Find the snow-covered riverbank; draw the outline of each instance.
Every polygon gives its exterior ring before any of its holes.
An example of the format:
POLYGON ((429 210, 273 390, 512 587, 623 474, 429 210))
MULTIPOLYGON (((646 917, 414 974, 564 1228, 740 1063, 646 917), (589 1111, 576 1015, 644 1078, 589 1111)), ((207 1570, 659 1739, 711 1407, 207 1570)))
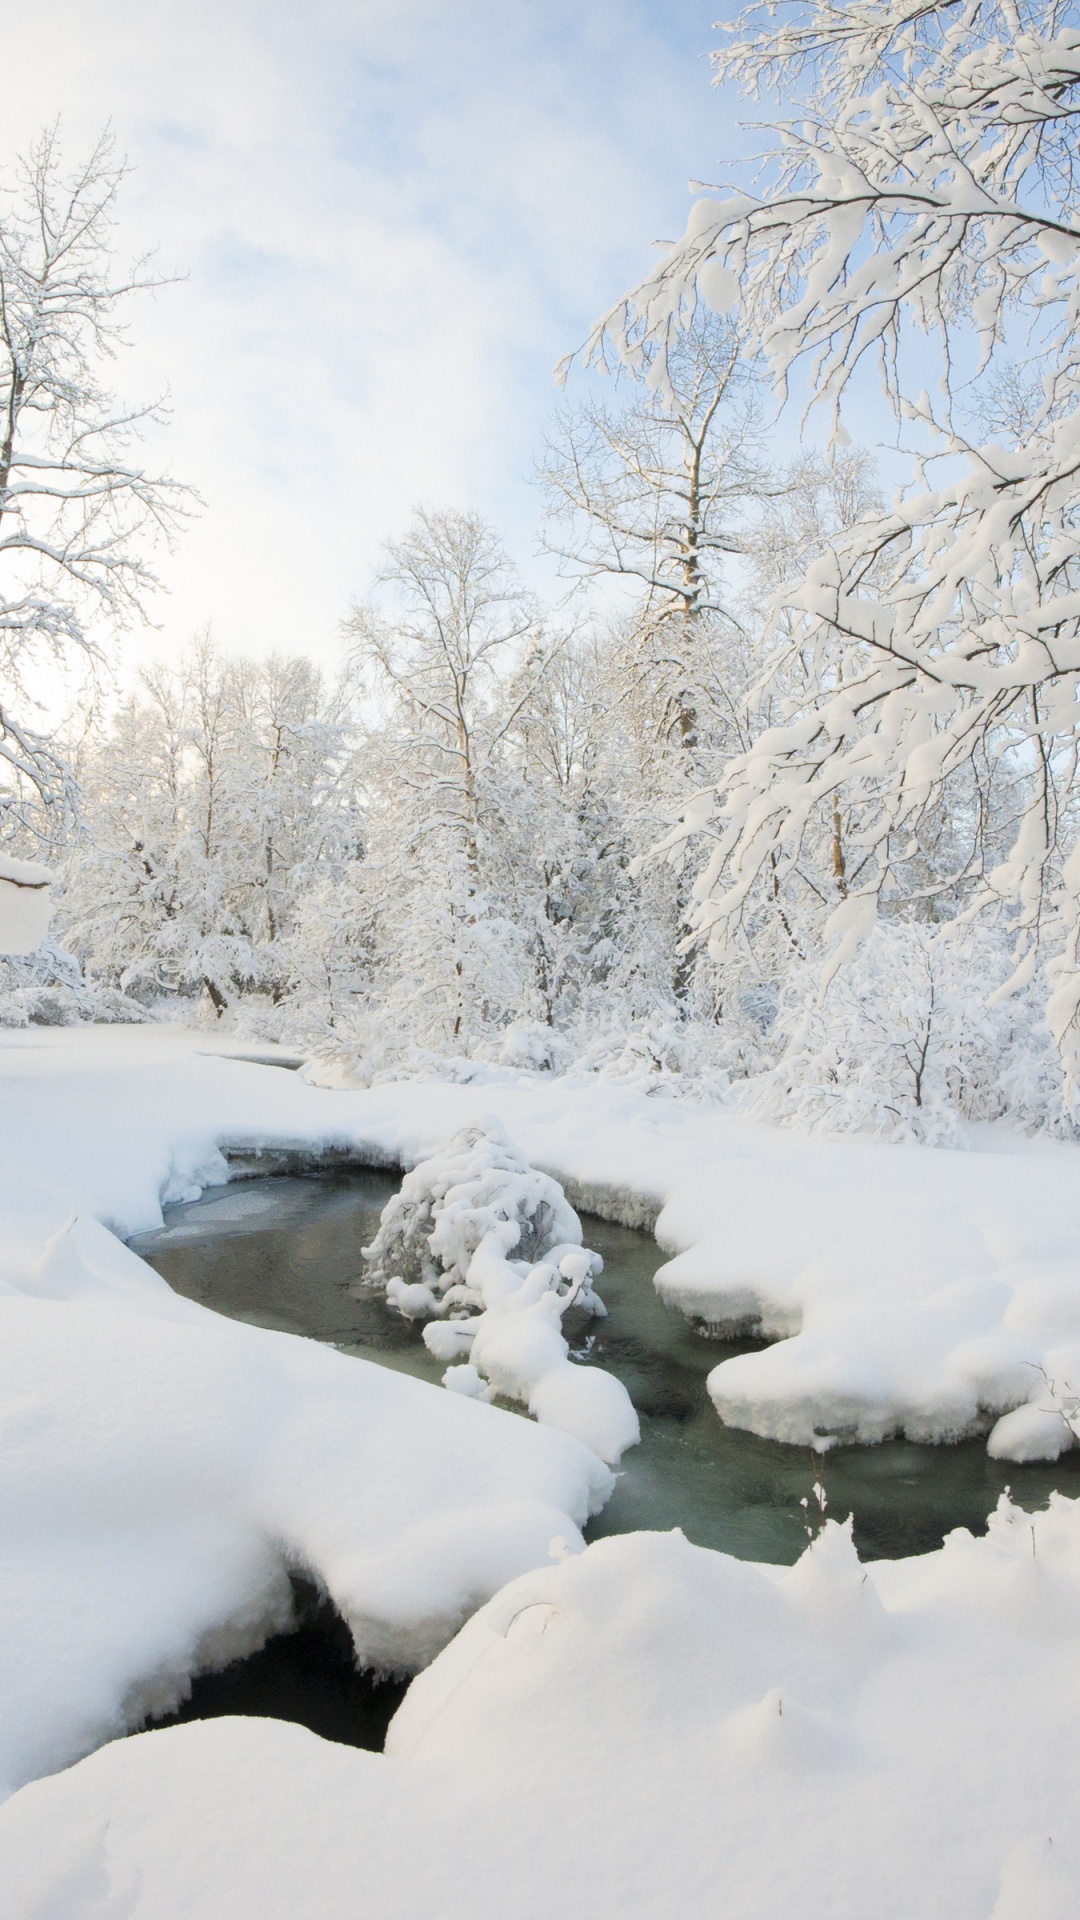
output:
POLYGON ((0 1814, 2 1920, 334 1920, 370 1907, 397 1920, 683 1915, 698 1920, 1071 1920, 1080 1873, 1073 1828, 1080 1769, 1073 1732, 1080 1661, 1080 1506, 1060 1499, 1034 1519, 1005 1504, 984 1541, 959 1533, 921 1559, 861 1567, 844 1529, 831 1525, 794 1570, 754 1567, 658 1533, 603 1540, 581 1554, 577 1525, 610 1484, 603 1465, 568 1437, 283 1334, 235 1324, 180 1299, 113 1237, 157 1225, 161 1201, 226 1177, 223 1150, 334 1152, 407 1165, 460 1125, 494 1111, 531 1157, 610 1214, 653 1215, 674 1259, 664 1284, 700 1313, 735 1297, 804 1330, 749 1360, 784 1355, 815 1419, 845 1376, 878 1421, 985 1401, 1027 1338, 1047 1363, 1080 1326, 1074 1151, 951 1154, 799 1141, 695 1108, 579 1082, 320 1090, 281 1070, 210 1056, 200 1035, 111 1029, 0 1035, 2 1544, 1 1728, 9 1799, 0 1814), (322 1578, 369 1660, 427 1666, 393 1724, 386 1757, 337 1748, 276 1722, 211 1721, 115 1742, 54 1773, 176 1692, 193 1666, 254 1644, 285 1615, 289 1565, 322 1578), (1042 1301, 1041 1345, 1009 1321, 1042 1301))
POLYGON ((724 1362, 710 1386, 722 1417, 768 1437, 806 1444, 817 1432, 870 1441, 896 1431, 924 1440, 949 1440, 991 1426, 998 1415, 1031 1402, 994 1441, 1007 1458, 1050 1457, 1071 1439, 1043 1380, 1080 1384, 1080 1150, 1059 1144, 1036 1150, 1019 1137, 986 1132, 971 1153, 815 1139, 748 1123, 709 1106, 657 1099, 596 1079, 497 1078, 493 1084, 396 1083, 363 1090, 326 1091, 281 1070, 212 1056, 213 1041, 174 1029, 109 1029, 0 1033, 0 1096, 14 1117, 3 1182, 49 1189, 56 1225, 73 1204, 126 1236, 159 1224, 161 1198, 181 1198, 228 1176, 221 1149, 335 1152, 408 1167, 461 1127, 495 1113, 532 1162, 562 1181, 572 1202, 632 1225, 651 1224, 672 1259, 657 1280, 665 1299, 706 1322, 786 1336, 767 1349, 724 1362))
MULTIPOLYGON (((288 1569, 309 1573, 326 1586, 368 1665, 412 1670, 433 1656, 474 1608, 514 1575, 542 1561, 554 1535, 580 1544, 579 1526, 609 1493, 612 1476, 588 1449, 560 1434, 291 1336, 237 1324, 180 1298, 105 1228, 158 1216, 158 1193, 188 1161, 212 1158, 203 1134, 219 1094, 230 1125, 294 1079, 283 1073, 152 1050, 111 1074, 90 1039, 93 1066, 78 1045, 32 1049, 30 1074, 9 1073, 0 1092, 0 1427, 0 1793, 60 1766, 176 1701, 192 1671, 256 1647, 289 1617, 288 1569)), ((5 1065, 26 1055, 8 1045, 5 1065)))
POLYGON ((368 1912, 396 1920, 647 1920, 993 1920, 1073 1920, 1080 1875, 1075 1816, 1080 1766, 1073 1730, 1080 1701, 1080 1511, 1067 1502, 1034 1522, 1007 1510, 982 1542, 958 1534, 936 1555, 863 1569, 838 1527, 792 1570, 762 1570, 658 1533, 609 1540, 524 1577, 498 1595, 410 1689, 382 1756, 329 1745, 294 1725, 238 1719, 203 1722, 112 1744, 70 1770, 22 1790, 0 1812, 3 1920, 349 1920, 368 1912))

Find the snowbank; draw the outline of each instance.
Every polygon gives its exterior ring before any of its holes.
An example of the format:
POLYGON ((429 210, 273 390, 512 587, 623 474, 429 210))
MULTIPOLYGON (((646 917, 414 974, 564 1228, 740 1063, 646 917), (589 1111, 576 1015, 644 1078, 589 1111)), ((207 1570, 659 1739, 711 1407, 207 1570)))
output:
POLYGON ((1075 1818, 1080 1764, 1074 1733, 1080 1670, 1080 1508, 1062 1500, 1034 1519, 1003 1505, 984 1541, 958 1532, 938 1554, 861 1568, 846 1530, 832 1525, 793 1570, 764 1570, 656 1533, 609 1539, 518 1579, 483 1609, 408 1691, 383 1756, 334 1747, 291 1725, 238 1719, 194 1724, 116 1744, 15 1796, 0 1813, 4 1920, 288 1920, 308 1913, 330 1920, 377 1912, 401 1920, 547 1920, 648 1920, 671 1914, 695 1920, 1073 1920, 1080 1870, 1075 1818))
MULTIPOLYGON (((866 1441, 901 1432, 928 1441, 980 1432, 1025 1403, 1054 1415, 1044 1373, 1064 1398, 1080 1386, 1080 1151, 1064 1144, 1038 1151, 1006 1134, 972 1134, 973 1152, 804 1139, 708 1108, 661 1100, 596 1079, 525 1078, 514 1085, 450 1085, 417 1081, 335 1093, 305 1084, 296 1075, 212 1055, 206 1037, 159 1029, 74 1030, 0 1036, 0 1095, 20 1117, 9 1148, 12 1175, 54 1167, 56 1192, 127 1235, 159 1225, 161 1197, 182 1197, 226 1176, 223 1147, 263 1153, 263 1166, 282 1165, 297 1150, 411 1167, 451 1134, 494 1112, 530 1160, 561 1182, 573 1204, 654 1229, 672 1258, 657 1278, 670 1305, 718 1330, 760 1328, 778 1343, 718 1365, 710 1382, 721 1417, 765 1435, 803 1444, 819 1433, 866 1441)), ((1067 1424, 1050 1420, 1063 1445, 1072 1441, 1067 1424)), ((1001 1430, 994 1450, 1009 1448, 1009 1429, 1001 1430)))
MULTIPOLYGON (((595 1456, 571 1438, 308 1341, 235 1323, 181 1298, 93 1219, 65 1220, 55 1195, 9 1178, 10 1161, 26 1150, 13 1105, 4 1102, 5 1162, 0 1208, 0 1795, 72 1760, 183 1697, 191 1673, 251 1650, 289 1620, 289 1569, 320 1581, 350 1626, 361 1664, 410 1671, 432 1657, 474 1608, 520 1571, 543 1561, 554 1535, 580 1542, 579 1526, 610 1492, 612 1477, 595 1456)), ((52 1181, 87 1194, 97 1152, 123 1150, 126 1136, 104 1103, 91 1147, 65 1164, 61 1139, 52 1181)), ((65 1082, 51 1084, 61 1133, 65 1082)))
MULTIPOLYGON (((973 1152, 801 1138, 726 1115, 582 1080, 504 1088, 401 1084, 338 1097, 362 1103, 363 1123, 382 1152, 408 1160, 427 1149, 435 1128, 469 1123, 493 1107, 531 1158, 561 1181, 575 1204, 633 1224, 653 1224, 659 1243, 676 1256, 656 1274, 661 1298, 715 1334, 762 1333, 776 1344, 723 1362, 709 1378, 720 1417, 767 1437, 805 1445, 822 1436, 869 1443, 900 1432, 921 1441, 951 1441, 992 1429, 998 1417, 1030 1401, 1041 1421, 1043 1459, 1072 1444, 1072 1431, 1057 1409, 1080 1384, 1080 1221, 1075 1202, 1080 1151, 1060 1144, 1034 1151, 1029 1142, 989 1131, 972 1134, 973 1152)), ((998 1457, 1030 1458, 1029 1443, 1004 1427, 994 1435, 998 1457)))

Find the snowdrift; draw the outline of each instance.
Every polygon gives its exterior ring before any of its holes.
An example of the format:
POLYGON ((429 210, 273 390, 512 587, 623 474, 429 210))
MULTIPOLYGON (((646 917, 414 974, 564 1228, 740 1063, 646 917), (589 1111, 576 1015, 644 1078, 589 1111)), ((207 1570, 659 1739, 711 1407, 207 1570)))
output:
POLYGON ((940 1552, 906 1562, 860 1567, 846 1529, 831 1524, 792 1570, 761 1569, 656 1533, 606 1540, 516 1580, 480 1611, 407 1693, 382 1756, 329 1745, 293 1725, 238 1719, 197 1723, 120 1742, 15 1796, 0 1813, 3 1920, 212 1920, 348 1920, 372 1912, 403 1920, 597 1920, 651 1920, 669 1914, 700 1920, 1073 1920, 1080 1867, 1075 1821, 1080 1761, 1073 1732, 1080 1672, 1080 1507, 1061 1499, 1034 1519, 1003 1503, 985 1541, 957 1532, 940 1552))

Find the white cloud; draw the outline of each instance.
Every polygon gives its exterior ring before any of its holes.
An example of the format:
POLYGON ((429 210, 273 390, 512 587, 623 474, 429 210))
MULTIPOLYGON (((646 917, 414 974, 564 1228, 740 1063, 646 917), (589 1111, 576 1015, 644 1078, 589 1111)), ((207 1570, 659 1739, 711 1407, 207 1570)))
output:
POLYGON ((227 646, 295 646, 332 658, 337 619, 384 538, 398 530, 414 500, 479 505, 518 548, 528 550, 536 508, 524 477, 552 396, 551 365, 643 264, 651 238, 682 227, 687 176, 707 168, 723 130, 698 55, 712 40, 708 5, 596 0, 264 0, 39 0, 5 21, 6 143, 11 152, 60 112, 70 149, 85 145, 109 118, 135 169, 124 196, 120 242, 130 251, 157 244, 162 265, 189 276, 130 314, 136 346, 120 367, 125 392, 172 388, 173 424, 160 452, 206 496, 206 512, 162 570, 171 590, 158 612, 170 647, 209 620, 227 646))

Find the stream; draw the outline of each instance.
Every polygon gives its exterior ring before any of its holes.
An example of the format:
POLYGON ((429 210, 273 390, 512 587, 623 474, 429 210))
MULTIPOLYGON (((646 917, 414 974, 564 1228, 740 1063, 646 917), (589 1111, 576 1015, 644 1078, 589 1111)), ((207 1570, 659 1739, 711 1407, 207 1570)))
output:
MULTIPOLYGON (((597 1287, 609 1311, 605 1320, 567 1313, 563 1324, 574 1358, 605 1367, 623 1381, 641 1418, 641 1444, 626 1453, 610 1503, 586 1530, 586 1539, 636 1530, 681 1528, 692 1542, 758 1561, 793 1563, 807 1542, 804 1501, 818 1469, 808 1453, 723 1426, 706 1395, 706 1375, 721 1359, 759 1343, 705 1340, 656 1296, 651 1278, 665 1257, 650 1236, 585 1215, 584 1241, 605 1259, 597 1287)), ((395 1175, 360 1169, 308 1177, 257 1177, 207 1191, 199 1201, 166 1208, 164 1226, 129 1243, 179 1293, 240 1321, 310 1337, 438 1385, 444 1370, 423 1345, 421 1327, 388 1310, 379 1293, 365 1289, 361 1248, 374 1238, 382 1208, 398 1187, 395 1175)), ((824 1475, 830 1515, 854 1514, 855 1541, 863 1559, 903 1557, 937 1548, 948 1530, 963 1525, 978 1534, 1006 1485, 1025 1508, 1044 1506, 1052 1489, 1080 1495, 1080 1448, 1052 1464, 1023 1466, 990 1460, 982 1439, 943 1448, 896 1441, 873 1447, 840 1448, 827 1456, 824 1475)), ((300 1595, 300 1628, 229 1671, 196 1680, 191 1699, 174 1720, 221 1712, 253 1712, 300 1720, 325 1736, 379 1748, 401 1688, 379 1687, 353 1672, 347 1631, 314 1592, 300 1595)))

